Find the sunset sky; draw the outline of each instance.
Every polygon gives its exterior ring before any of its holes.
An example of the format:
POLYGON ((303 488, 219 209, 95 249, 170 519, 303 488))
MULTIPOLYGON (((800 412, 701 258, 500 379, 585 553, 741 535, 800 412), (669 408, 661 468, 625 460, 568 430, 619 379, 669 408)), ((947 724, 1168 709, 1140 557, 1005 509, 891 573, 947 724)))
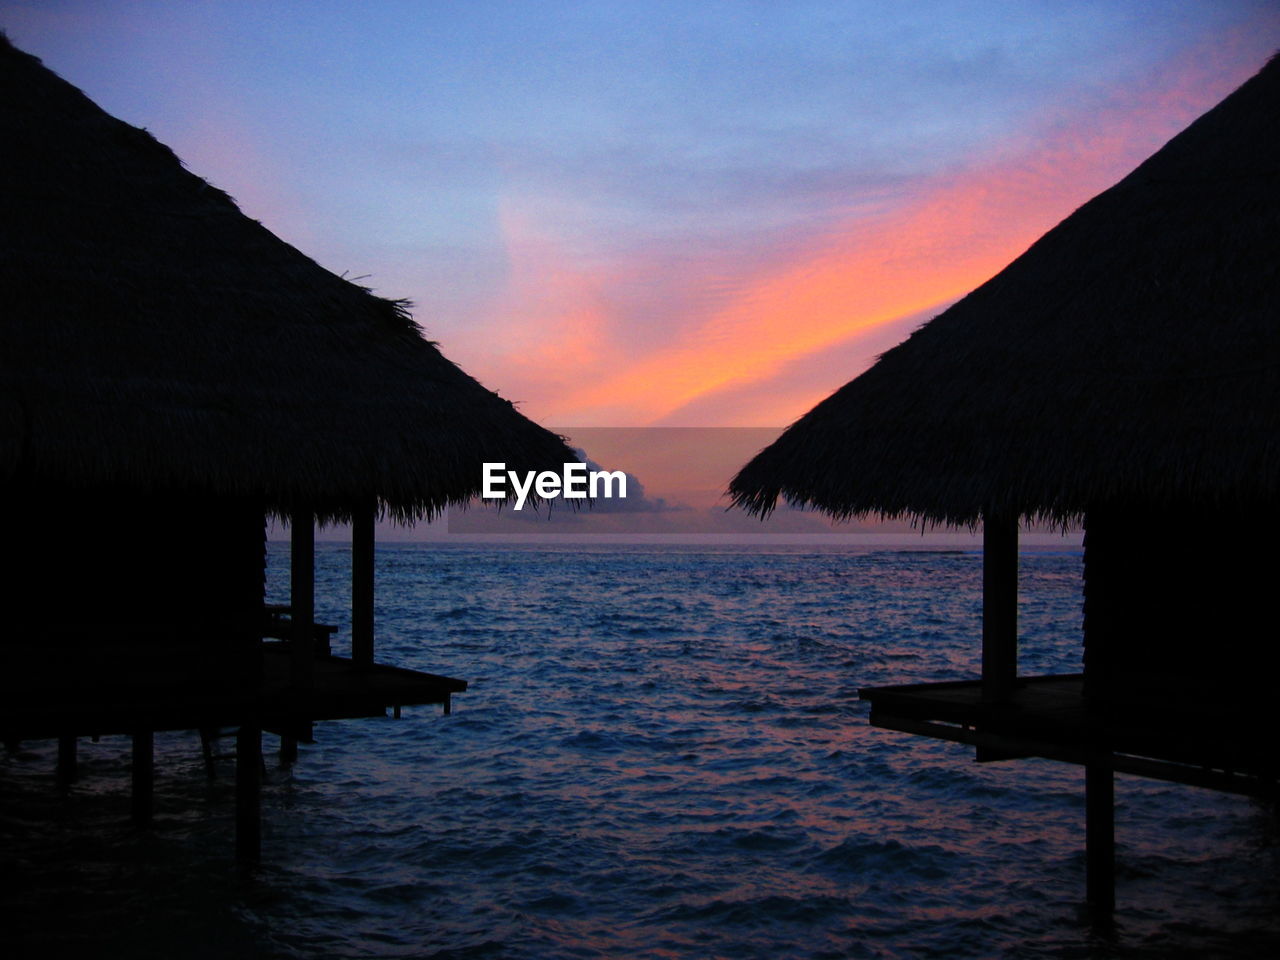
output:
POLYGON ((425 333, 462 367, 548 426, 783 426, 866 367, 875 355, 995 272, 1070 211, 1121 176, 1260 67, 1280 41, 1280 5, 1270 2, 722 3, 98 2, 0 3, 0 23, 13 39, 118 117, 152 131, 197 173, 236 196, 243 210, 323 264, 392 297, 410 298, 425 333))

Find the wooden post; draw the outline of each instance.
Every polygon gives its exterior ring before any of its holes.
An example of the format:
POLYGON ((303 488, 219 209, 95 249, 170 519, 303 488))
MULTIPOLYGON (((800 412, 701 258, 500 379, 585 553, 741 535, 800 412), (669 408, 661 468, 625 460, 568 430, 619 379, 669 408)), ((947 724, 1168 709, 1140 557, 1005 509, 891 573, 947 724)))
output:
POLYGON ((214 742, 218 735, 218 728, 206 727, 200 727, 199 732, 201 744, 201 751, 207 778, 211 780, 216 779, 216 766, 214 750, 214 742))
POLYGON ((56 778, 59 786, 66 786, 74 782, 77 778, 78 771, 77 748, 77 738, 73 736, 60 736, 59 740, 56 770, 56 778))
POLYGON ((984 516, 983 535, 983 623, 982 646, 982 698, 988 702, 1005 702, 1012 696, 1017 676, 1017 567, 1018 533, 1017 517, 984 516))
POLYGON ((372 665, 374 658, 375 521, 376 503, 371 503, 357 511, 353 519, 352 536, 352 660, 358 669, 372 665))
POLYGON ((259 862, 261 854, 261 821, 260 800, 262 771, 261 730, 254 722, 242 724, 236 735, 236 831, 235 844, 237 861, 243 864, 254 864, 259 862))
POLYGON ((1108 763, 1095 761, 1085 764, 1086 782, 1086 899, 1092 911, 1094 921, 1105 925, 1113 914, 1115 903, 1114 774, 1108 763))
POLYGON ((292 630, 291 641, 292 647, 291 680, 294 686, 309 688, 314 684, 314 656, 315 648, 314 625, 314 515, 309 511, 295 511, 291 516, 291 577, 290 598, 292 630))
MULTIPOLYGON (((294 689, 309 690, 314 686, 315 662, 314 599, 314 515, 308 510, 296 510, 291 515, 291 568, 290 603, 292 655, 291 659, 290 680, 294 689)), ((282 735, 280 745, 280 761, 288 765, 297 759, 297 739, 288 735, 282 735)), ((295 717, 299 722, 305 718, 295 717)))
POLYGON ((132 781, 131 818, 135 825, 145 826, 151 823, 153 812, 154 764, 154 735, 152 730, 140 730, 134 732, 132 736, 131 767, 132 781))

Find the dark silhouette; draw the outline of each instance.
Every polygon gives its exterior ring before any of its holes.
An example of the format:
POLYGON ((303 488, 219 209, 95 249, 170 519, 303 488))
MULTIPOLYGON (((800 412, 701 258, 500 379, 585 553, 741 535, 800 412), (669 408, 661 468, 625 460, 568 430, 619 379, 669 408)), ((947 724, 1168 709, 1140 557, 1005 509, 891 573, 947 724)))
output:
POLYGON ((77 90, 0 36, 0 176, 9 187, 0 217, 0 478, 10 510, 8 545, 18 571, 5 587, 8 621, 0 647, 0 733, 8 743, 57 736, 63 779, 75 776, 75 737, 116 732, 134 736, 135 820, 150 818, 151 736, 157 729, 238 729, 240 855, 256 858, 260 729, 281 734, 286 760, 317 718, 378 715, 402 703, 445 703, 465 682, 373 664, 373 532, 376 513, 412 521, 478 494, 482 461, 502 460, 521 470, 556 469, 574 457, 558 437, 533 424, 442 356, 420 333, 402 302, 383 299, 327 271, 244 215, 227 195, 184 169, 176 155, 145 132, 110 117, 77 90), (311 532, 315 521, 354 521, 352 657, 339 659, 328 652, 329 631, 314 624, 311 532), (264 517, 275 515, 295 521, 291 609, 267 616, 263 608, 264 517))
POLYGON ((1280 227, 1280 60, 1273 58, 1263 70, 1113 187, 1081 207, 996 276, 882 356, 876 365, 814 408, 739 471, 730 488, 735 505, 765 516, 781 497, 844 518, 875 513, 929 524, 984 525, 983 681, 866 690, 875 724, 974 744, 981 760, 1037 754, 1087 765, 1089 898, 1105 916, 1112 904, 1111 772, 1120 770, 1243 793, 1275 793, 1277 726, 1269 689, 1278 667, 1271 602, 1280 482, 1280 276, 1275 249, 1280 227), (1018 524, 1021 519, 1085 525, 1084 675, 1021 679, 1017 676, 1016 567, 1018 524))

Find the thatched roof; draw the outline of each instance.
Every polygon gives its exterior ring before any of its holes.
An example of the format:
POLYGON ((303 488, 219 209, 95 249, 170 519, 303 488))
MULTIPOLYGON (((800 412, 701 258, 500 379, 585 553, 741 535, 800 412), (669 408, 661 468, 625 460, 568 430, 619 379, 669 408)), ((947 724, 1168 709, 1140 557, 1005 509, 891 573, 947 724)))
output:
POLYGON ((176 155, 145 132, 108 116, 74 87, 0 37, 0 170, 6 193, 0 216, 0 481, 67 488, 113 486, 261 497, 274 511, 307 501, 329 516, 344 516, 349 505, 375 495, 399 518, 425 515, 478 494, 483 460, 505 461, 514 469, 550 469, 575 458, 562 442, 465 374, 422 337, 402 302, 382 299, 326 270, 240 212, 230 197, 184 169, 176 155))
POLYGON ((742 469, 729 488, 735 505, 766 515, 780 497, 843 518, 867 513, 970 525, 989 510, 1059 520, 1078 517, 1092 504, 1127 501, 1169 506, 1189 502, 1255 505, 1276 500, 1280 468, 1280 57, 1116 185, 1081 207, 996 276, 883 355, 873 367, 812 409, 742 469))

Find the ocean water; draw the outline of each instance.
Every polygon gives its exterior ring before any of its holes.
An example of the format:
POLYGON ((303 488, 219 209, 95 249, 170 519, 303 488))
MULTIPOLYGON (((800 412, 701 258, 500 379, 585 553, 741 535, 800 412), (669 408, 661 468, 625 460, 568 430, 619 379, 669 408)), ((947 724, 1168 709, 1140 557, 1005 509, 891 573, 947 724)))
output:
MULTIPOLYGON (((218 778, 207 780, 194 734, 157 737, 156 827, 142 832, 128 826, 128 741, 118 737, 81 745, 82 778, 66 792, 53 785, 53 744, 32 742, 0 762, 0 832, 5 954, 50 957, 819 958, 1280 956, 1280 848, 1274 811, 1251 800, 1124 776, 1117 778, 1118 904, 1115 935, 1094 935, 1083 919, 1083 777, 1080 769, 1043 760, 978 765, 965 747, 871 728, 859 686, 954 678, 977 673, 981 557, 975 552, 802 547, 490 546, 383 545, 379 552, 379 660, 469 679, 450 717, 431 707, 405 708, 404 717, 323 723, 292 769, 267 756, 263 867, 245 876, 232 863, 233 768, 227 740, 218 778)), ((1069 549, 1025 553, 1021 566, 1022 672, 1079 669, 1080 555, 1069 549)), ((319 547, 320 618, 346 624, 346 549, 333 544, 319 547)), ((284 600, 288 548, 271 545, 269 590, 284 600)))

